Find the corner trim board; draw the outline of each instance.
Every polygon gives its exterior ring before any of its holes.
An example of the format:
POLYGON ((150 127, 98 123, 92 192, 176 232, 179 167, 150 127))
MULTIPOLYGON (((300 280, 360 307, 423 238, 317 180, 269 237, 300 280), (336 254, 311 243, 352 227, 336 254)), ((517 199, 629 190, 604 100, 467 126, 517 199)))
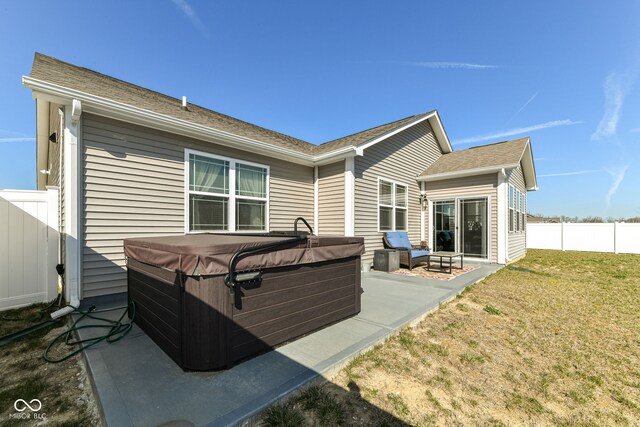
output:
POLYGON ((497 174, 498 185, 496 190, 497 196, 497 241, 498 245, 497 250, 497 262, 500 264, 507 264, 508 244, 507 216, 508 204, 508 183, 506 179, 506 174, 505 169, 501 169, 497 174))
POLYGON ((314 187, 314 199, 313 213, 314 211, 313 225, 316 235, 319 235, 319 176, 319 172, 318 167, 316 164, 314 167, 313 183, 314 187))
POLYGON ((355 236, 355 160, 353 157, 345 158, 344 187, 345 202, 344 205, 344 232, 345 236, 355 236))

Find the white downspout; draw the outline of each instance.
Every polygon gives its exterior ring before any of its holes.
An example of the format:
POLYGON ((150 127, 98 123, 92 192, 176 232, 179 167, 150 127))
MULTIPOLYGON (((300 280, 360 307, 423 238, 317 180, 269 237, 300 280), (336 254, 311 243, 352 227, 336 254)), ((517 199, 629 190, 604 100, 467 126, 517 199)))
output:
POLYGON ((80 166, 79 131, 80 119, 82 108, 80 101, 74 99, 71 104, 65 106, 64 117, 64 164, 65 172, 64 176, 65 188, 65 247, 66 299, 69 304, 78 307, 81 294, 81 255, 82 245, 80 244, 82 223, 80 219, 81 195, 79 190, 81 181, 80 166))
POLYGON ((423 198, 426 197, 426 192, 424 189, 424 181, 421 181, 420 184, 420 238, 421 242, 426 241, 426 232, 425 228, 426 224, 426 208, 428 208, 428 204, 425 208, 423 201, 423 198))
POLYGON ((355 161, 355 157, 347 157, 345 160, 344 187, 345 202, 344 205, 344 236, 355 236, 355 161))
POLYGON ((313 186, 314 184, 314 198, 313 225, 316 235, 320 235, 319 228, 319 174, 318 167, 316 164, 314 167, 313 186))

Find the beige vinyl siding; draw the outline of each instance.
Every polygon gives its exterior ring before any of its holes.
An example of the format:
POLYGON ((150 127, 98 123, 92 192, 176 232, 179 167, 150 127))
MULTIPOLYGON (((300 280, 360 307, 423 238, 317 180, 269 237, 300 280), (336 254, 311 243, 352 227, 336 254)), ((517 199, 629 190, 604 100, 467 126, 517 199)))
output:
POLYGON ((317 233, 325 235, 344 235, 344 216, 345 200, 344 189, 345 161, 343 160, 338 162, 318 167, 318 218, 317 233))
MULTIPOLYGON (((526 214, 524 214, 525 220, 524 231, 520 231, 508 232, 508 252, 507 257, 509 261, 515 260, 525 255, 526 253, 526 214)), ((527 208, 526 199, 527 197, 525 183, 523 173, 520 165, 515 169, 511 170, 508 176, 508 183, 515 186, 515 188, 521 191, 525 198, 525 213, 527 208)))
POLYGON ((364 150, 364 156, 355 158, 355 235, 364 237, 366 253, 363 257, 362 262, 371 262, 373 258, 373 250, 383 248, 382 238, 383 233, 378 232, 378 178, 390 180, 408 186, 408 231, 411 242, 417 245, 420 241, 420 215, 421 209, 419 201, 420 187, 415 178, 443 154, 428 122, 426 120, 364 150))
POLYGON ((61 118, 59 112, 59 104, 50 103, 49 114, 49 135, 56 133, 58 140, 57 144, 48 140, 48 166, 50 173, 48 176, 48 185, 57 186, 59 187, 61 183, 60 163, 62 133, 61 124, 61 118))
POLYGON ((82 276, 83 298, 126 291, 126 276, 122 240, 127 237, 175 234, 184 234, 185 211, 184 152, 186 148, 262 164, 270 166, 269 226, 271 230, 291 229, 296 216, 304 216, 311 224, 313 219, 313 168, 294 164, 226 147, 85 113, 82 125, 83 173, 83 251, 82 276))
POLYGON ((484 175, 473 176, 430 182, 426 182, 426 188, 427 196, 430 201, 443 200, 453 200, 457 198, 474 198, 487 197, 488 201, 488 205, 490 229, 489 250, 491 262, 497 262, 497 174, 486 174, 484 175))

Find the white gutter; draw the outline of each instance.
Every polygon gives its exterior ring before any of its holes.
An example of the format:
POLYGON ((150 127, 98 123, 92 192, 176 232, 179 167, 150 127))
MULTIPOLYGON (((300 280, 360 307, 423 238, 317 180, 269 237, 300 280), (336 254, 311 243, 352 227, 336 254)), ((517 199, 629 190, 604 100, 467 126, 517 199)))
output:
MULTIPOLYGON (((286 148, 280 147, 257 140, 237 135, 180 119, 125 104, 46 82, 23 75, 22 81, 25 87, 34 91, 34 96, 38 97, 38 92, 50 95, 67 104, 74 99, 79 100, 82 104, 82 112, 94 113, 124 121, 138 124, 142 123, 166 131, 213 142, 225 142, 235 148, 275 157, 310 166, 314 164, 314 156, 286 148)), ((324 157, 333 153, 325 153, 324 157)))
POLYGON ((127 122, 144 125, 169 132, 191 137, 210 142, 223 142, 234 148, 309 166, 322 165, 348 158, 363 155, 365 149, 410 127, 425 120, 434 121, 439 125, 432 127, 439 141, 444 141, 445 145, 441 147, 445 153, 452 151, 450 143, 442 127, 437 111, 409 123, 385 134, 355 146, 348 146, 317 155, 305 154, 293 149, 281 147, 258 140, 238 135, 144 109, 47 82, 27 76, 22 76, 23 86, 32 90, 34 98, 40 98, 62 104, 68 104, 76 100, 80 102, 82 107, 82 112, 92 113, 127 122))
POLYGON ((427 182, 443 180, 447 179, 471 176, 485 174, 501 172, 506 169, 513 169, 518 167, 518 163, 512 164, 486 167, 464 170, 448 172, 443 173, 424 176, 418 176, 416 179, 419 181, 423 181, 427 182))
POLYGON ((313 164, 319 166, 335 162, 346 158, 364 155, 359 151, 357 147, 351 146, 347 146, 342 148, 332 151, 318 155, 312 157, 313 164))

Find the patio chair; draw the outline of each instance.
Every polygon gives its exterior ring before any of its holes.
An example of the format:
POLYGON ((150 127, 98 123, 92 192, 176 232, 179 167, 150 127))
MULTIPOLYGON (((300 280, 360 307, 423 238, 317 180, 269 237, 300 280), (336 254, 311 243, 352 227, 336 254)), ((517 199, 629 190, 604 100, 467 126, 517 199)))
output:
POLYGON ((454 251, 454 247, 453 232, 448 230, 444 230, 437 233, 437 237, 439 244, 440 250, 445 251, 454 251))
POLYGON ((383 236, 383 240, 385 248, 394 249, 399 252, 399 256, 400 264, 407 266, 410 270, 419 264, 424 262, 428 264, 431 252, 429 248, 423 248, 411 245, 407 232, 385 232, 383 236))

